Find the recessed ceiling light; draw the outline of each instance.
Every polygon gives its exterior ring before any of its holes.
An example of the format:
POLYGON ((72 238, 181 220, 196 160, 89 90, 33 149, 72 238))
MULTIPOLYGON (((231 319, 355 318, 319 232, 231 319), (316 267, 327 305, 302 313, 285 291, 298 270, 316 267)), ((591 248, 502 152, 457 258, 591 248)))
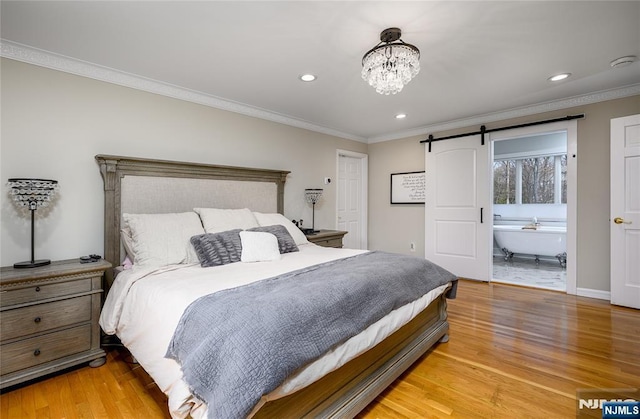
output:
POLYGON ((555 82, 560 81, 566 79, 570 76, 571 76, 571 73, 562 73, 555 75, 548 78, 548 81, 555 82))
POLYGON ((636 60, 636 56, 630 55, 632 56, 625 56, 614 60, 609 63, 612 68, 616 68, 620 67, 625 66, 632 63, 636 60))
POLYGON ((304 74, 299 77, 300 79, 301 80, 305 82, 310 82, 316 80, 316 76, 312 74, 304 74))
POLYGON ((403 113, 400 113, 395 116, 396 119, 402 119, 406 118, 407 115, 403 113))

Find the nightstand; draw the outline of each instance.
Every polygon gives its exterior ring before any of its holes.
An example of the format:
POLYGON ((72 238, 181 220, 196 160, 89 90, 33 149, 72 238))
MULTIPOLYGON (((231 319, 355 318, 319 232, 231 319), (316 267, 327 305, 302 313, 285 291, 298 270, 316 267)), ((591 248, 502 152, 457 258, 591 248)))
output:
POLYGON ((82 264, 76 259, 54 262, 43 267, 19 269, 4 267, 0 269, 0 349, 2 356, 0 363, 0 389, 89 361, 92 367, 102 366, 105 361, 105 351, 100 348, 100 329, 98 322, 101 306, 102 283, 103 273, 112 265, 104 260, 82 264))
POLYGON ((343 242, 342 242, 344 235, 348 233, 346 231, 330 230, 320 230, 314 234, 310 234, 306 235, 307 239, 312 243, 316 244, 320 246, 326 247, 343 248, 343 242))

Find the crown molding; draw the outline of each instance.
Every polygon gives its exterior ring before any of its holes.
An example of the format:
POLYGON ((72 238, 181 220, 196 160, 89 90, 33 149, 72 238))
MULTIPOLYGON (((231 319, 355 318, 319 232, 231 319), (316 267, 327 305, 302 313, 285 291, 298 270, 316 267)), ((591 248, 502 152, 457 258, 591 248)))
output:
POLYGON ((93 79, 190 102, 265 120, 324 134, 366 143, 366 138, 346 133, 298 119, 241 103, 227 100, 211 95, 152 79, 125 72, 32 47, 0 38, 0 56, 18 61, 93 79))
POLYGON ((620 88, 602 91, 523 107, 444 122, 368 138, 347 133, 245 104, 224 99, 193 90, 65 56, 3 39, 0 39, 0 56, 6 58, 127 87, 240 114, 328 135, 370 144, 394 140, 472 126, 591 104, 640 94, 640 84, 633 84, 620 88))
POLYGON ((481 115, 420 127, 415 129, 367 138, 369 144, 394 140, 417 136, 426 135, 439 132, 462 128, 510 119, 519 117, 528 116, 558 110, 571 108, 640 94, 640 83, 626 86, 619 88, 595 92, 554 101, 547 102, 514 109, 481 115))

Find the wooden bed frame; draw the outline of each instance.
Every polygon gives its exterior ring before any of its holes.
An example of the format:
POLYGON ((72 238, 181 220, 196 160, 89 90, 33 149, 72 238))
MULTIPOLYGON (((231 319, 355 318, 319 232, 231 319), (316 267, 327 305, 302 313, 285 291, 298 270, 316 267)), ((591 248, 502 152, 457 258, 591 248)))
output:
MULTIPOLYGON (((399 376, 439 341, 444 342, 448 341, 448 328, 445 291, 415 318, 375 347, 309 386, 289 396, 265 403, 253 417, 333 417, 338 418, 353 417, 372 401, 399 376)), ((192 179, 231 182, 240 182, 239 185, 249 185, 241 182, 267 182, 273 191, 273 204, 278 212, 283 213, 284 201, 284 185, 289 171, 244 168, 103 155, 96 155, 104 182, 105 210, 104 252, 106 260, 118 266, 124 257, 120 241, 120 223, 123 204, 122 199, 122 179, 128 176, 192 179)), ((227 202, 216 202, 217 208, 231 208, 227 202)), ((187 201, 182 211, 190 211, 194 206, 187 201)), ((113 277, 112 273, 107 278, 109 284, 113 277)), ((238 197, 234 196, 233 200, 236 205, 238 197)), ((161 195, 157 199, 167 199, 161 195)))

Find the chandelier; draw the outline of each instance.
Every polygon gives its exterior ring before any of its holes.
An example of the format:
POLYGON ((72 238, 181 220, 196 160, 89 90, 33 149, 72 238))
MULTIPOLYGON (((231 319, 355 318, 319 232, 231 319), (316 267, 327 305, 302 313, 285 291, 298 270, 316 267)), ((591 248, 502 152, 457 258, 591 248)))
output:
POLYGON ((418 48, 401 40, 401 30, 397 28, 389 28, 381 32, 380 37, 381 42, 365 54, 362 60, 362 78, 375 88, 377 93, 388 95, 397 93, 419 73, 420 68, 419 63, 420 53, 418 48))

